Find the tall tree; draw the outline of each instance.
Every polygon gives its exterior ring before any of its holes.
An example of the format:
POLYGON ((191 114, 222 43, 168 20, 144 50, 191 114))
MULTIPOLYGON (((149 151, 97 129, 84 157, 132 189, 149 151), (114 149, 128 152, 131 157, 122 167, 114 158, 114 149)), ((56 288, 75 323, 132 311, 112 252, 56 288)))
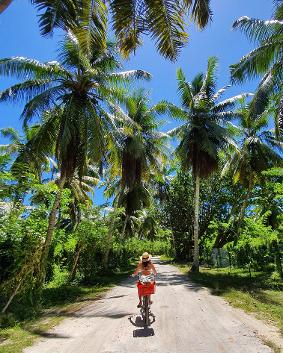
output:
POLYGON ((237 221, 237 236, 235 240, 239 237, 245 212, 255 184, 261 184, 262 178, 262 172, 272 167, 282 164, 282 159, 280 155, 280 151, 282 154, 282 143, 276 139, 272 131, 265 129, 268 127, 269 115, 268 109, 255 118, 254 115, 254 100, 248 105, 243 104, 241 108, 238 110, 239 116, 239 126, 233 128, 237 130, 237 134, 241 139, 239 148, 234 152, 224 168, 223 173, 224 174, 228 171, 232 172, 235 183, 240 183, 245 187, 246 191, 237 221))
POLYGON ((177 69, 177 74, 178 90, 181 97, 182 108, 176 106, 170 103, 163 104, 173 117, 178 117, 185 121, 182 125, 170 131, 170 135, 179 137, 181 141, 177 148, 176 152, 179 157, 184 170, 191 168, 195 183, 194 210, 194 259, 191 271, 199 271, 199 210, 200 180, 209 176, 213 171, 217 170, 220 161, 219 156, 219 152, 226 146, 234 143, 230 137, 230 133, 225 127, 225 123, 231 119, 235 118, 237 114, 234 108, 238 101, 247 94, 241 95, 219 102, 219 99, 227 89, 226 87, 216 91, 216 71, 218 60, 214 57, 210 57, 208 61, 206 74, 198 74, 191 83, 187 82, 184 74, 181 69, 177 69))
POLYGON ((234 24, 232 28, 239 29, 252 41, 258 46, 253 50, 242 58, 240 62, 231 66, 232 81, 237 82, 242 82, 249 78, 262 77, 255 95, 254 103, 250 108, 255 116, 260 114, 264 111, 267 102, 274 94, 276 103, 275 124, 276 132, 277 136, 282 135, 283 129, 283 85, 282 87, 283 73, 282 69, 283 59, 283 5, 282 1, 276 1, 277 5, 273 20, 262 20, 246 17, 240 17, 234 24), (263 110, 256 110, 261 107, 263 110))
POLYGON ((58 190, 49 218, 49 224, 41 261, 41 269, 43 273, 56 221, 56 212, 60 203, 61 192, 67 180, 71 180, 76 171, 79 177, 84 176, 88 159, 95 163, 101 161, 108 140, 112 138, 110 131, 115 128, 114 117, 109 115, 105 110, 101 102, 106 103, 114 97, 121 97, 123 91, 118 87, 117 82, 124 82, 132 78, 150 78, 149 74, 141 70, 135 70, 123 72, 117 72, 120 65, 117 59, 114 45, 109 43, 106 49, 95 40, 91 42, 92 51, 86 51, 82 47, 74 34, 69 34, 63 44, 59 58, 60 63, 56 61, 45 63, 41 63, 35 60, 19 57, 8 58, 0 60, 0 74, 24 79, 24 81, 12 86, 0 93, 0 102, 6 101, 15 102, 22 100, 27 101, 22 115, 25 126, 35 116, 41 116, 43 111, 49 110, 49 112, 43 115, 41 125, 35 136, 28 142, 22 154, 18 158, 19 163, 30 163, 33 159, 43 155, 55 153, 60 171, 60 177, 57 182, 58 190), (52 148, 56 140, 55 150, 52 148))
POLYGON ((112 176, 117 172, 121 175, 120 186, 116 189, 117 201, 117 206, 125 206, 126 215, 131 216, 137 211, 149 205, 149 193, 148 188, 149 182, 155 174, 160 173, 165 160, 164 142, 166 138, 165 134, 157 131, 158 123, 155 116, 159 113, 159 104, 150 107, 147 95, 142 89, 126 97, 125 102, 125 112, 118 106, 113 107, 115 115, 123 121, 132 121, 132 127, 124 128, 121 137, 121 141, 118 159, 120 168, 119 172, 113 163, 112 176))

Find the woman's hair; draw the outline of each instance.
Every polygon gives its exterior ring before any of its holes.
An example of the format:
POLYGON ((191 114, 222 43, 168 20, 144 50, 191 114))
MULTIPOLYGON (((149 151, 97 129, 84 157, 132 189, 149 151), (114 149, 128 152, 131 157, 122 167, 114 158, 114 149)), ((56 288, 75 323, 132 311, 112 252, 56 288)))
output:
POLYGON ((149 260, 145 262, 142 262, 142 265, 145 269, 148 265, 149 263, 150 265, 151 261, 149 260))

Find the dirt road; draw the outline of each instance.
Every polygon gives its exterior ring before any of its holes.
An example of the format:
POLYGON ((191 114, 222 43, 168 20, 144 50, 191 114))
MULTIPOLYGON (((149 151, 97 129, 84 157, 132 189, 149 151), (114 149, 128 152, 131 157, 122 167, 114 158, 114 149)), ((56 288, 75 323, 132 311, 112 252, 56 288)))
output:
POLYGON ((208 290, 188 282, 186 278, 173 266, 160 263, 156 259, 159 274, 157 291, 153 298, 152 312, 156 315, 156 320, 149 329, 144 329, 136 306, 137 302, 136 291, 133 280, 129 280, 109 291, 104 298, 93 303, 76 313, 71 315, 45 337, 41 338, 33 347, 26 349, 24 353, 170 353, 269 353, 274 352, 262 342, 259 336, 267 334, 269 338, 274 332, 263 324, 239 310, 232 308, 221 298, 211 295, 208 290))

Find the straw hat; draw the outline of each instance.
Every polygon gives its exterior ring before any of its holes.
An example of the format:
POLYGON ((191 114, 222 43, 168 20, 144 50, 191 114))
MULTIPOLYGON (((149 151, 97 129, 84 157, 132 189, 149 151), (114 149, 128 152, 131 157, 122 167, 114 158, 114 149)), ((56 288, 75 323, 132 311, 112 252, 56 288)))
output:
POLYGON ((144 252, 140 258, 140 259, 142 262, 146 262, 151 260, 152 255, 146 252, 144 252))

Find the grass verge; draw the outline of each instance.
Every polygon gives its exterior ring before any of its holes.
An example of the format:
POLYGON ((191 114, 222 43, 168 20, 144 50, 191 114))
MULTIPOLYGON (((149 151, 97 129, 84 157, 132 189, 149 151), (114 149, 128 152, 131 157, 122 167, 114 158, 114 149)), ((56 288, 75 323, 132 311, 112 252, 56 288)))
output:
POLYGON ((88 305, 93 301, 98 299, 108 290, 117 284, 126 277, 131 271, 129 271, 114 273, 110 275, 97 278, 96 283, 91 286, 71 286, 65 285, 58 287, 48 287, 43 290, 43 309, 37 316, 32 319, 19 321, 15 322, 14 326, 3 329, 0 329, 0 353, 21 353, 24 348, 33 344, 38 337, 47 337, 48 335, 47 331, 62 321, 66 316, 66 314, 74 312, 86 305, 88 305))

